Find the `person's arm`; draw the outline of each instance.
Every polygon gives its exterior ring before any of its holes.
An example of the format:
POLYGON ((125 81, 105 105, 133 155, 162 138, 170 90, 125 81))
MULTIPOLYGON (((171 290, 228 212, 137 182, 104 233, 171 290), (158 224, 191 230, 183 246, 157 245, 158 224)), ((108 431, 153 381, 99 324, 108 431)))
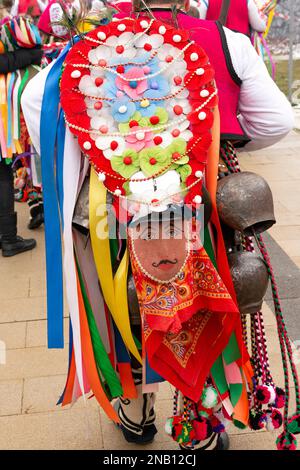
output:
POLYGON ((15 0, 13 5, 10 11, 10 14, 13 16, 17 16, 18 14, 19 4, 19 0, 15 0))
POLYGON ((38 5, 41 12, 42 13, 44 12, 47 6, 46 1, 41 0, 37 0, 38 5))
POLYGON ((40 154, 40 121, 43 98, 46 81, 49 72, 56 61, 53 62, 36 75, 29 81, 24 90, 21 97, 21 106, 28 131, 33 144, 38 154, 40 154))
POLYGON ((40 65, 43 55, 43 50, 39 47, 28 49, 23 48, 12 52, 8 52, 0 55, 0 74, 7 74, 26 67, 30 65, 40 65))
POLYGON ((270 76, 266 67, 261 57, 257 54, 250 41, 245 35, 231 31, 224 27, 233 66, 238 76, 242 81, 239 103, 239 121, 245 132, 251 140, 243 149, 249 151, 256 150, 273 145, 287 135, 294 127, 295 123, 293 109, 285 96, 279 89, 270 76))
POLYGON ((248 6, 249 22, 252 29, 257 32, 263 32, 266 30, 267 24, 267 20, 262 17, 259 12, 257 5, 256 5, 254 0, 248 0, 248 6))
MULTIPOLYGON (((209 0, 201 0, 201 3, 196 5, 199 11, 200 17, 200 19, 206 19, 207 12, 209 4, 209 0)), ((198 2, 193 2, 193 0, 191 1, 191 5, 198 2)))

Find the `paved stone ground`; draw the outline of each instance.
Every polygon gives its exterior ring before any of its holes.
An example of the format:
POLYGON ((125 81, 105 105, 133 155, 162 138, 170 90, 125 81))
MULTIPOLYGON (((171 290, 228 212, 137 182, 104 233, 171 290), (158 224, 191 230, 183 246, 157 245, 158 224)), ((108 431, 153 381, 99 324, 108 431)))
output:
MULTIPOLYGON (((135 449, 134 445, 127 445, 118 430, 107 420, 94 399, 88 400, 85 405, 82 399, 73 406, 62 409, 55 405, 63 389, 67 367, 68 348, 61 350, 47 350, 45 310, 46 304, 44 247, 43 228, 34 233, 39 246, 33 251, 10 259, 0 258, 0 339, 6 343, 7 352, 6 365, 0 365, 0 449, 135 449)), ((272 148, 252 154, 244 154, 241 158, 242 168, 259 173, 267 179, 274 193, 277 223, 270 231, 267 241, 275 255, 274 264, 278 268, 281 282, 286 277, 284 288, 284 301, 287 308, 287 324, 294 340, 300 339, 299 321, 300 305, 299 273, 300 263, 300 136, 295 132, 272 148)), ((254 433, 231 428, 230 432, 231 450, 273 449, 276 435, 265 432, 254 433)), ((161 387, 157 402, 157 410, 159 434, 155 442, 145 449, 172 449, 177 447, 163 432, 165 418, 172 412, 172 390, 167 383, 161 387)), ((269 351, 275 380, 282 385, 282 375, 274 315, 266 302, 263 308, 269 344, 269 351)), ((26 228, 28 209, 25 204, 17 204, 20 235, 32 236, 26 228)), ((68 322, 66 310, 65 330, 67 339, 68 322)))

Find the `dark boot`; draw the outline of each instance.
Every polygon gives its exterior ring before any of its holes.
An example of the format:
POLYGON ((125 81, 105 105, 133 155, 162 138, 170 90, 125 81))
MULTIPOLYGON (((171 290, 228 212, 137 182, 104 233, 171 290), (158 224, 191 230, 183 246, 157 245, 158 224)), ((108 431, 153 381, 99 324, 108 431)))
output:
MULTIPOLYGON (((42 204, 41 202, 36 205, 32 206, 30 209, 30 216, 31 216, 30 220, 28 224, 28 229, 32 230, 37 228, 44 223, 44 217, 43 202, 42 204)), ((30 207, 30 202, 29 205, 30 207)))
POLYGON ((0 216, 0 226, 2 235, 1 239, 2 257, 10 257, 29 250, 33 249, 36 245, 36 241, 33 239, 28 239, 26 240, 19 236, 17 236, 17 213, 12 213, 14 214, 4 216, 0 216))
MULTIPOLYGON (((157 433, 157 429, 155 425, 154 424, 150 424, 144 427, 142 434, 135 434, 137 433, 131 431, 125 427, 122 423, 118 424, 117 423, 117 427, 122 431, 123 436, 128 443, 132 443, 143 446, 152 443, 154 439, 155 434, 157 433)), ((116 401, 114 405, 113 405, 115 410, 118 414, 119 416, 119 408, 120 406, 119 401, 116 401)))

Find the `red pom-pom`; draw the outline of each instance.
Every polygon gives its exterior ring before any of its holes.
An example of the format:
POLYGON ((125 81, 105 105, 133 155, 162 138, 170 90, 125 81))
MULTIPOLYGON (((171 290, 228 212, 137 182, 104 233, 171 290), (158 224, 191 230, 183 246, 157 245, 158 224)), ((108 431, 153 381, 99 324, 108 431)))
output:
POLYGON ((283 408, 285 404, 285 399, 286 395, 284 390, 279 387, 276 387, 275 392, 276 392, 276 396, 275 403, 276 408, 283 408))
POLYGON ((218 433, 218 434, 223 432, 225 431, 225 427, 224 425, 217 416, 213 415, 210 420, 212 427, 213 432, 218 433))
POLYGON ((272 409, 266 411, 266 429, 269 431, 273 431, 280 428, 282 425, 283 420, 281 412, 278 409, 274 408, 270 408, 272 409))
POLYGON ((213 431, 212 430, 212 426, 210 422, 207 418, 203 417, 200 416, 192 421, 193 428, 195 432, 195 439, 199 441, 202 441, 208 439, 211 435, 213 431))
POLYGON ((259 403, 264 404, 268 404, 274 401, 276 397, 274 388, 272 386, 268 385, 262 385, 257 387, 256 392, 256 398, 259 403))
POLYGON ((295 437, 292 433, 288 432, 283 432, 283 433, 279 435, 276 441, 277 449, 280 450, 296 450, 297 448, 297 441, 295 437))
POLYGON ((250 411, 249 420, 249 427, 253 430, 258 430, 263 429, 265 425, 266 417, 264 412, 257 410, 253 409, 250 411))

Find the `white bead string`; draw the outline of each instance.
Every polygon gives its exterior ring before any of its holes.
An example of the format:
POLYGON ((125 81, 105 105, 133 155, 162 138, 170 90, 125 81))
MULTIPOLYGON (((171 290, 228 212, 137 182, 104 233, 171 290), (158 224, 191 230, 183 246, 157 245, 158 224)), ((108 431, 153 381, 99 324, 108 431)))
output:
POLYGON ((68 64, 77 69, 82 68, 92 70, 96 70, 100 69, 108 71, 111 73, 116 75, 124 81, 128 82, 137 81, 142 81, 147 79, 147 80, 155 77, 168 70, 168 69, 172 64, 178 60, 190 46, 194 44, 194 41, 189 42, 172 61, 167 63, 156 72, 145 77, 141 77, 133 78, 135 77, 127 78, 122 75, 115 70, 113 70, 109 67, 101 66, 97 65, 79 64, 68 64))
MULTIPOLYGON (((129 45, 129 44, 133 43, 149 31, 153 24, 154 20, 155 19, 151 19, 150 23, 147 28, 143 31, 137 34, 135 34, 134 38, 127 42, 124 46, 124 47, 129 45)), ((110 45, 105 43, 105 42, 99 40, 99 41, 95 39, 88 36, 85 36, 84 39, 99 45, 103 45, 107 47, 115 48, 115 46, 110 45)), ((120 20, 120 25, 122 22, 122 20, 120 20)), ((125 29, 122 33, 126 32, 126 31, 125 29)), ((128 31, 127 32, 131 32, 132 31, 128 31)))
MULTIPOLYGON (((122 199, 129 201, 129 202, 143 204, 149 207, 154 207, 161 204, 163 202, 173 197, 189 191, 191 188, 195 186, 202 181, 202 177, 200 178, 199 178, 190 185, 185 188, 182 188, 181 190, 174 193, 166 196, 160 199, 155 201, 155 205, 154 203, 150 201, 140 200, 134 199, 129 196, 126 196, 121 194, 117 194, 113 191, 112 191, 108 188, 106 188, 109 193, 122 199)), ((117 188, 115 191, 119 190, 117 188)), ((97 175, 98 175, 99 178, 99 172, 97 175)))
MULTIPOLYGON (((81 132, 89 134, 94 134, 107 137, 123 137, 131 135, 136 135, 141 130, 139 129, 125 133, 116 132, 103 134, 99 131, 95 130, 88 130, 81 127, 73 124, 68 121, 64 114, 65 121, 68 126, 81 132)), ((154 126, 151 128, 142 127, 144 132, 153 132, 163 130, 170 127, 175 126, 182 123, 188 119, 184 115, 183 117, 160 126, 154 126)), ((217 95, 217 90, 214 91, 206 101, 192 112, 196 113, 202 109, 210 102, 213 97, 217 95)))
POLYGON ((133 237, 130 238, 131 242, 132 250, 135 260, 140 270, 150 279, 160 284, 168 284, 173 282, 181 275, 185 268, 190 255, 191 249, 190 250, 189 232, 188 235, 186 242, 187 242, 187 253, 182 265, 180 269, 175 276, 167 280, 163 280, 159 279, 147 272, 141 263, 136 252, 134 241, 133 237))

